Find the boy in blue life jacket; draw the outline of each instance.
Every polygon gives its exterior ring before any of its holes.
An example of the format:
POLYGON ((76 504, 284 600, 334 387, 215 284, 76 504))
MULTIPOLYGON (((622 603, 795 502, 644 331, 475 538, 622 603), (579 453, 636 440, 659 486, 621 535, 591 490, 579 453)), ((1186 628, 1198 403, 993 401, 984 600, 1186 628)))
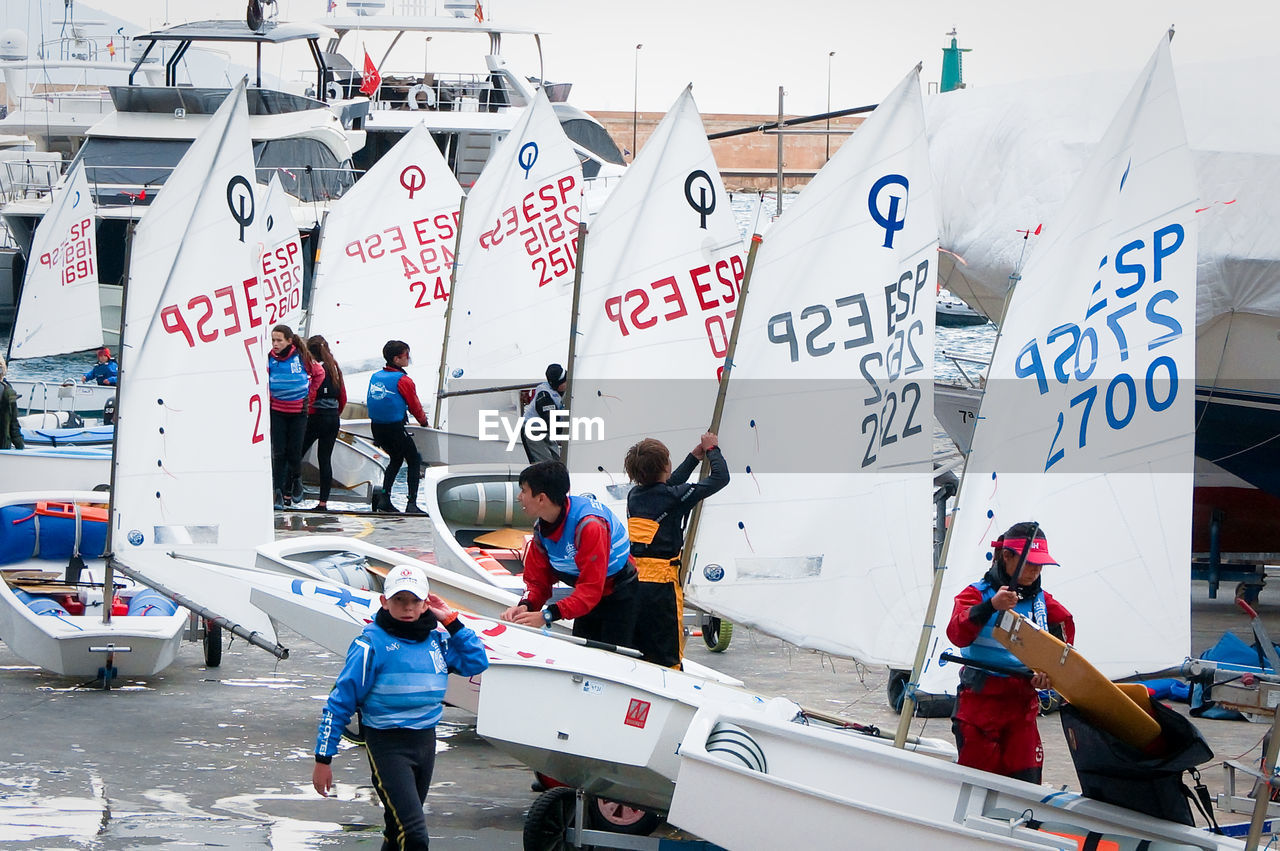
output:
POLYGON ((82 384, 92 381, 101 386, 116 386, 118 381, 118 365, 111 355, 109 348, 105 346, 96 351, 97 363, 82 377, 82 384))
POLYGON ((526 467, 519 476, 520 491, 517 498, 525 512, 536 519, 533 539, 526 549, 522 576, 527 590, 522 600, 502 613, 501 619, 527 626, 547 626, 560 619, 574 619, 573 636, 629 647, 637 615, 638 581, 625 523, 606 507, 589 495, 569 495, 571 477, 561 461, 543 461, 526 467), (550 602, 553 586, 558 580, 574 587, 572 593, 557 602, 550 602))
MULTIPOLYGON (((1017 523, 993 542, 991 567, 981 580, 966 587, 956 596, 947 635, 967 660, 1008 669, 1023 668, 1022 663, 993 637, 993 628, 1001 613, 1012 608, 1070 645, 1075 641, 1075 626, 1072 614, 1041 587, 1041 567, 1058 564, 1050 555, 1045 534, 1033 523, 1017 523), (1018 571, 1023 550, 1027 560, 1018 571)), ((1035 671, 1032 676, 1005 675, 973 666, 962 667, 952 727, 957 743, 959 764, 1035 783, 1041 783, 1043 750, 1036 722, 1039 711, 1038 690, 1051 687, 1048 675, 1035 671)))
POLYGON ((384 849, 427 850, 429 839, 423 807, 433 773, 437 728, 450 672, 469 677, 482 673, 489 665, 481 639, 460 621, 444 600, 430 592, 426 574, 415 565, 398 565, 387 574, 381 599, 382 608, 351 645, 344 664, 323 710, 316 739, 313 787, 326 798, 334 785, 331 764, 344 728, 358 708, 361 715, 374 786, 384 806, 384 849))

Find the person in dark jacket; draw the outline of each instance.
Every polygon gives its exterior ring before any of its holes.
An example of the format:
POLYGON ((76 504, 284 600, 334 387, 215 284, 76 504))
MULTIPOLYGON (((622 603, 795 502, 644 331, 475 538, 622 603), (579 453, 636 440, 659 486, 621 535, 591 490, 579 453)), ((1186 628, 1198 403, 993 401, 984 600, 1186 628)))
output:
POLYGON ((118 364, 111 356, 109 348, 104 346, 97 350, 97 362, 82 378, 82 384, 92 381, 101 386, 116 386, 118 381, 118 364))
POLYGON ((533 397, 523 412, 521 427, 521 439, 528 459, 531 464, 543 461, 560 460, 560 450, 558 444, 551 437, 552 412, 563 409, 563 395, 567 387, 567 371, 559 364, 550 364, 545 371, 545 380, 535 388, 533 397), (541 421, 546 430, 543 437, 530 438, 526 425, 529 421, 541 421))
POLYGON ((628 530, 632 555, 635 560, 639 579, 638 603, 639 613, 631 646, 643 653, 646 660, 669 667, 682 668, 683 635, 683 597, 679 574, 686 522, 696 503, 726 487, 730 479, 728 466, 718 446, 718 437, 708 431, 675 470, 671 468, 669 450, 662 442, 652 438, 643 439, 628 450, 623 464, 628 476, 636 485, 627 496, 628 530), (690 485, 687 480, 705 456, 711 464, 708 477, 690 485))
POLYGON ((320 480, 317 510, 326 510, 332 484, 332 454, 340 428, 340 415, 347 402, 346 390, 343 375, 332 354, 324 337, 320 335, 313 335, 306 342, 314 360, 321 365, 326 377, 318 387, 309 409, 302 456, 306 456, 312 444, 318 441, 317 454, 317 464, 320 480))
POLYGON ((3 357, 0 357, 0 449, 24 449, 25 445, 18 419, 17 402, 17 394, 13 387, 6 381, 7 365, 3 357))
POLYGON ((402 464, 407 462, 408 501, 405 510, 406 514, 423 514, 416 502, 421 476, 421 456, 411 436, 405 428, 410 413, 422 427, 428 424, 427 417, 417 393, 415 384, 405 371, 410 361, 410 348, 406 342, 391 339, 383 346, 384 368, 371 377, 366 399, 374 442, 390 455, 382 490, 372 509, 387 513, 399 513, 390 500, 391 490, 402 464))
MULTIPOLYGON (((1040 575, 1043 565, 1058 565, 1050 554, 1045 536, 1034 523, 1016 523, 993 543, 992 566, 980 580, 966 587, 956 596, 947 635, 966 659, 1008 669, 1023 668, 1022 663, 993 637, 993 628, 1002 612, 1013 609, 1069 644, 1075 641, 1075 624, 1071 613, 1042 588, 1040 575), (1027 554, 1026 563, 1017 570, 1024 548, 1027 554)), ((1052 687, 1047 674, 1034 671, 1031 677, 997 673, 966 665, 961 672, 952 724, 960 764, 1034 783, 1042 782, 1043 749, 1036 722, 1039 711, 1038 690, 1052 687)))
POLYGON ((327 797, 333 786, 332 763, 343 729, 359 709, 374 787, 384 807, 384 849, 426 851, 429 838, 423 806, 433 774, 436 746, 436 727, 441 718, 449 673, 471 678, 488 668, 487 654, 480 639, 441 598, 431 593, 425 573, 417 566, 404 564, 391 568, 384 583, 381 611, 351 644, 344 665, 325 704, 318 727, 312 781, 316 792, 327 797))

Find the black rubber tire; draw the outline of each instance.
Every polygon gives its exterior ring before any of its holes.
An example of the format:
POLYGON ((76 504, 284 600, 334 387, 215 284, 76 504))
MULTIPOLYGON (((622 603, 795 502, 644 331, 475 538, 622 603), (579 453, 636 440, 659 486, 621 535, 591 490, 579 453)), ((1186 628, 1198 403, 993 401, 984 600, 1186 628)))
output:
POLYGON ((661 824, 661 817, 657 812, 633 807, 619 802, 590 795, 587 800, 585 808, 587 827, 615 833, 637 836, 648 836, 661 824))
POLYGON ((910 676, 910 672, 898 669, 891 669, 886 688, 888 703, 895 713, 901 713, 905 695, 905 686, 910 676))
POLYGON ((578 849, 567 838, 567 831, 574 823, 576 800, 576 790, 571 787, 556 787, 543 792, 532 804, 526 816, 522 837, 524 851, 560 851, 564 849, 578 849))
POLYGON ((220 624, 206 620, 203 642, 204 655, 206 667, 215 669, 221 665, 223 651, 222 628, 220 624))
MULTIPOLYGON (((955 696, 917 692, 914 718, 946 718, 952 715, 955 705, 955 696)), ((905 697, 906 684, 910 677, 910 672, 892 668, 886 688, 888 703, 895 712, 901 713, 905 697)))
POLYGON ((733 625, 730 621, 704 614, 701 623, 702 638, 707 648, 712 652, 723 652, 728 649, 733 635, 733 625))

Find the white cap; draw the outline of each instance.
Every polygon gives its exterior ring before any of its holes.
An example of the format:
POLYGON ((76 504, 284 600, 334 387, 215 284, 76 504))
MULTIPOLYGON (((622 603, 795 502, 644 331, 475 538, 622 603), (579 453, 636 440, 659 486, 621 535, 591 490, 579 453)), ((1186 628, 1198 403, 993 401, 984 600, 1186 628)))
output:
POLYGON ((387 574, 384 582, 383 595, 389 598, 402 591, 409 591, 423 601, 429 598, 429 584, 425 572, 417 566, 408 564, 394 566, 387 574))

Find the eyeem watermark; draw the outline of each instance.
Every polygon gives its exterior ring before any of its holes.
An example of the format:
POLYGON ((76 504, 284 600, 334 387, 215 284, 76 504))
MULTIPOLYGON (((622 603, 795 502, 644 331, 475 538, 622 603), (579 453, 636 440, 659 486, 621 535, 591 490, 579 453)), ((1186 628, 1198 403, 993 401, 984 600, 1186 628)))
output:
POLYGON ((540 418, 522 419, 512 419, 495 410, 481 410, 478 415, 478 436, 480 440, 489 441, 506 440, 508 451, 513 451, 520 439, 522 433, 533 441, 549 439, 555 442, 594 440, 605 440, 604 419, 600 417, 575 417, 565 410, 553 410, 549 412, 550 423, 540 418))

